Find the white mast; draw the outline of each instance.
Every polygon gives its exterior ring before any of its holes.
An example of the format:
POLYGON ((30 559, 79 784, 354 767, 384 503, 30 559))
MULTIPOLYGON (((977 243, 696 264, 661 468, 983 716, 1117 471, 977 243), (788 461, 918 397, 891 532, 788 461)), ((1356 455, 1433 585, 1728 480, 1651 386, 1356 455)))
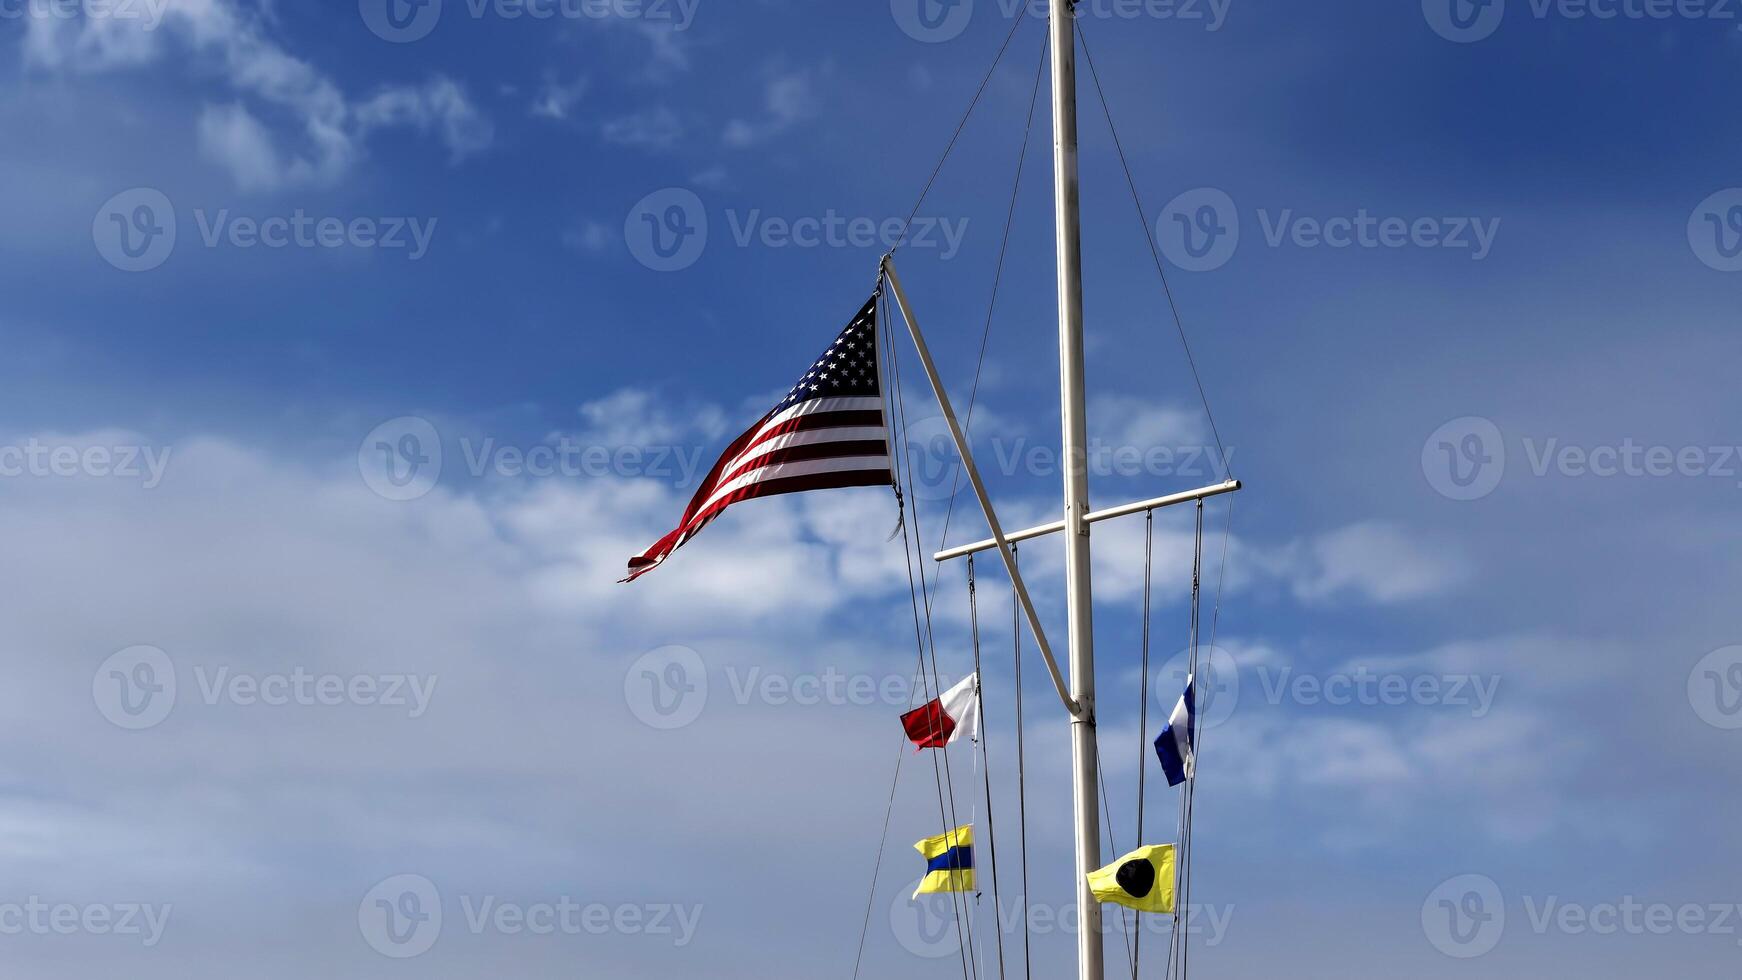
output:
POLYGON ((1102 866, 1092 613, 1090 528, 1093 524, 1240 491, 1244 485, 1230 476, 1220 484, 1154 498, 1090 513, 1088 489, 1075 56, 1074 0, 1049 0, 1054 130, 1055 198, 1064 479, 1063 519, 1005 534, 890 255, 882 263, 896 304, 911 333, 925 371, 992 534, 991 539, 936 552, 933 559, 942 562, 996 549, 1012 580, 1019 603, 1071 721, 1078 919, 1079 980, 1105 980, 1103 913, 1088 884, 1087 875, 1102 866), (1064 532, 1066 539, 1069 681, 1059 666, 1015 560, 1012 543, 1064 532))
POLYGON ((1090 890, 1087 875, 1101 866, 1100 814, 1096 792, 1098 749, 1096 736, 1089 509, 1088 505, 1083 324, 1075 60, 1074 0, 1052 0, 1050 15, 1060 353, 1069 664, 1071 692, 1079 710, 1071 717, 1078 918, 1079 980, 1104 980, 1104 947, 1101 908, 1090 890))

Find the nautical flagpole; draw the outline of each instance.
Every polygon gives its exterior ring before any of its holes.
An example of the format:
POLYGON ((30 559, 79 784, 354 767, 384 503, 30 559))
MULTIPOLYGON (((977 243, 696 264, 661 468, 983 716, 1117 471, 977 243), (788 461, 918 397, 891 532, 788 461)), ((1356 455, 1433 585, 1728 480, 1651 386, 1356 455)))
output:
POLYGON ((1089 874, 1103 870, 1093 636, 1090 532, 1096 523, 1186 503, 1201 505, 1204 499, 1242 490, 1243 484, 1229 476, 1223 483, 1092 512, 1089 507, 1076 74, 1074 0, 1048 0, 1054 131, 1054 174, 1064 490, 1062 519, 1005 534, 890 255, 884 256, 883 267, 890 292, 907 326, 991 534, 987 540, 935 552, 938 563, 996 549, 1012 581, 1020 616, 1025 616, 1071 721, 1079 980, 1106 980, 1102 907, 1089 874), (1065 536, 1069 663, 1060 669, 1015 560, 1013 543, 1058 533, 1065 536))
POLYGON ((1071 694, 1080 709, 1071 717, 1078 918, 1079 980, 1104 980, 1104 945, 1101 908, 1086 877, 1102 865, 1096 780, 1098 773, 1093 646, 1090 533, 1087 470, 1084 361, 1074 17, 1075 0, 1051 0, 1050 28, 1054 133, 1054 161, 1063 449, 1069 663, 1071 694))

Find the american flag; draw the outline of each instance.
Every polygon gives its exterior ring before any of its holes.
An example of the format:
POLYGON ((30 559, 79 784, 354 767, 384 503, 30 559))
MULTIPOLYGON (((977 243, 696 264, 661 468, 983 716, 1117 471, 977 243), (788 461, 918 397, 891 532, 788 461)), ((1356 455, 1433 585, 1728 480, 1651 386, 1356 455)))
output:
POLYGON ((873 296, 777 406, 731 444, 701 484, 677 528, 629 563, 626 583, 655 568, 731 505, 747 499, 823 489, 894 484, 879 371, 876 314, 879 295, 873 296))

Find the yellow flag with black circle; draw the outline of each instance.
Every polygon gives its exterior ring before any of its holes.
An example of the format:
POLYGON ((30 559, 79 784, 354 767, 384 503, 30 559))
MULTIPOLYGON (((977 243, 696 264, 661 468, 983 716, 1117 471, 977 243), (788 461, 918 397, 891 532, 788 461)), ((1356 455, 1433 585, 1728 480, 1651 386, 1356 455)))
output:
POLYGON ((1106 867, 1086 875, 1093 893, 1099 902, 1119 904, 1142 912, 1173 915, 1176 911, 1175 879, 1176 851, 1172 844, 1140 848, 1106 867))

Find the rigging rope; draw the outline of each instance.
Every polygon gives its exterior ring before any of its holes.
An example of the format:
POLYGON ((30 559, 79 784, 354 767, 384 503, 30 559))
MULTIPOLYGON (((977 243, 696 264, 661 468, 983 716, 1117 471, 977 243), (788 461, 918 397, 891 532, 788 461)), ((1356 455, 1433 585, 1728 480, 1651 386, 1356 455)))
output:
MULTIPOLYGON (((1210 635, 1211 670, 1214 671, 1214 657, 1231 531, 1233 512, 1232 501, 1230 501, 1224 532, 1210 635)), ((1204 737, 1203 727, 1199 724, 1194 709, 1193 736, 1194 771, 1187 785, 1186 826, 1189 832, 1195 820, 1196 782, 1196 765, 1201 762, 1204 737)), ((1184 856, 1186 879, 1186 907, 1189 913, 1192 868, 1194 857, 1192 843, 1188 837, 1184 856)), ((1198 535, 1200 551, 1201 547, 1204 505, 1201 499, 1198 503, 1198 535)), ((1184 976, 1186 950, 1182 947, 1182 979, 1184 976)), ((1196 654, 1194 640, 1194 659, 1196 654)))
MULTIPOLYGON (((1101 797, 1101 807, 1107 832, 1103 853, 1098 857, 1098 861, 1107 861, 1109 850, 1113 856, 1121 853, 1116 843, 1104 772, 1099 754, 1096 756, 1096 775, 1101 797)), ((1122 938, 1129 965, 1135 973, 1136 963, 1130 932, 1126 931, 1122 938)), ((1121 924, 1125 921, 1121 913, 1121 924)))
MULTIPOLYGON (((917 683, 910 693, 909 708, 920 690, 942 692, 932 619, 934 583, 925 577, 923 538, 910 466, 904 470, 906 417, 895 344, 886 345, 890 353, 888 376, 900 420, 902 452, 892 454, 898 507, 903 515, 898 530, 902 534, 918 652, 917 683), (906 516, 911 508, 914 526, 910 539, 906 516), (906 499, 900 491, 904 472, 907 486, 906 499), (916 578, 914 555, 920 555, 916 578), (930 654, 930 678, 925 667, 930 654)), ((1183 324, 1183 320, 1086 38, 1080 29, 1083 50, 1141 225, 1164 290, 1180 341, 1215 441, 1225 477, 1232 479, 1231 465, 1183 324)), ((967 428, 971 429, 1014 220, 1039 91, 1046 69, 1047 45, 1044 44, 1032 93, 996 265, 987 315, 967 411, 967 428)), ((1015 683, 1025 977, 1032 980, 1020 609, 1013 596, 1013 658, 1015 683)), ((1195 778, 1188 780, 1181 799, 1181 848, 1184 851, 1176 870, 1176 893, 1182 910, 1176 916, 1169 956, 1169 976, 1175 975, 1175 950, 1178 954, 1178 975, 1184 977, 1188 958, 1185 924, 1190 909, 1191 819, 1195 808, 1195 778)), ((892 252, 905 243, 907 235, 1014 39, 1024 18, 1016 18, 905 221, 892 252)), ((1153 552, 1153 510, 1147 514, 1142 638, 1143 681, 1140 712, 1140 761, 1146 761, 1153 552)), ((978 761, 983 761, 1000 980, 1005 970, 988 750, 983 740, 978 761)), ((853 975, 858 978, 903 759, 906 740, 900 744, 853 975)), ((1190 671, 1195 676, 1198 668, 1203 501, 1199 500, 1192 586, 1190 671)), ((933 756, 934 782, 946 832, 956 821, 956 804, 947 750, 933 756)), ((964 980, 978 980, 972 917, 963 915, 960 899, 954 897, 964 980)), ((1233 515, 1229 507, 1210 636, 1213 651, 1218 626, 1233 515)), ((973 559, 969 558, 970 609, 973 627, 974 663, 977 676, 982 668, 973 559)), ((957 462, 939 546, 946 542, 963 471, 957 462)), ((1139 764, 1137 828, 1139 846, 1143 842, 1146 766, 1139 764)), ((1138 980, 1141 929, 1126 939, 1133 980, 1138 980)), ((1097 758, 1097 772, 1110 842, 1114 838, 1106 782, 1097 758)), ((1194 725, 1194 749, 1201 754, 1201 732, 1194 725)), ((881 319, 886 326, 887 304, 881 319)))
MULTIPOLYGON (((1047 45, 1043 43, 1030 101, 1007 210, 968 408, 964 432, 970 432, 1001 283, 1032 130, 1034 114, 1046 62, 1047 45)), ((1019 789, 1021 813, 1023 885, 1023 917, 1025 976, 1032 976, 1027 900, 1028 891, 1025 780, 1025 765, 1020 698, 1020 620, 1016 624, 1018 705, 1017 712, 1019 769, 1019 789)), ((1000 916, 1001 903, 996 862, 996 841, 991 790, 989 752, 983 740, 981 747, 986 799, 988 810, 987 827, 993 886, 995 932, 1000 980, 1005 976, 1004 936, 1000 916)), ((968 583, 975 669, 978 685, 983 686, 977 607, 977 589, 973 557, 968 560, 968 583)), ((959 461, 954 468, 948 506, 939 539, 939 548, 947 540, 963 469, 959 461)), ((1019 25, 1014 26, 998 56, 1001 60, 1019 25)), ((980 700, 983 739, 986 728, 984 720, 985 706, 983 696, 980 700)), ((931 178, 934 182, 945 161, 941 159, 931 178)), ((934 674, 936 669, 935 641, 932 646, 934 674)), ((922 203, 931 186, 930 180, 921 196, 922 203)), ((917 527, 918 516, 915 512, 916 533, 923 541, 923 535, 917 527)), ((951 141, 952 148, 963 127, 959 126, 956 135, 951 141)), ((996 61, 986 77, 988 82, 997 65, 996 61)), ((928 633, 930 620, 929 597, 927 607, 928 633)), ((910 222, 920 205, 916 203, 910 222)), ((903 408, 903 425, 905 429, 905 413, 903 408)))
POLYGON ((1016 34, 1026 18, 1018 17, 1003 42, 991 66, 982 80, 950 139, 943 153, 904 223, 892 252, 898 249, 905 240, 908 231, 960 137, 1016 34))
MULTIPOLYGON (((937 663, 935 636, 933 625, 933 588, 925 572, 922 552, 924 535, 910 466, 905 471, 908 488, 908 511, 912 516, 912 541, 906 533, 907 521, 903 522, 904 552, 920 557, 918 577, 924 613, 924 638, 921 644, 922 657, 929 653, 931 664, 931 685, 928 689, 928 702, 934 689, 940 697, 943 691, 937 663)), ((947 748, 933 752, 933 769, 944 833, 960 825, 954 790, 953 774, 947 748)), ((951 892, 959 929, 965 933, 964 962, 967 974, 974 980, 978 980, 978 970, 973 958, 975 946, 971 898, 951 892)), ((907 421, 897 345, 890 344, 891 383, 902 433, 907 432, 907 421)))
MULTIPOLYGON (((860 973, 878 881, 888 838, 888 834, 902 765, 907 753, 908 741, 904 735, 898 743, 898 753, 886 806, 886 812, 870 885, 863 922, 854 965, 853 978, 857 980, 860 973)), ((924 670, 923 654, 916 668, 914 683, 910 688, 910 695, 907 710, 911 710, 924 670)))
POLYGON ((1225 576, 1233 516, 1233 500, 1229 499, 1227 518, 1225 523, 1216 594, 1213 610, 1212 625, 1210 636, 1210 647, 1213 655, 1216 648, 1216 640, 1221 608, 1222 592, 1225 576))
MULTIPOLYGON (((914 550, 904 513, 900 526, 910 587, 910 594, 920 666, 920 681, 929 702, 930 688, 925 676, 926 637, 930 632, 930 605, 928 593, 925 605, 925 624, 922 631, 919 597, 915 588, 914 550)), ((970 980, 969 951, 971 944, 971 931, 964 937, 965 926, 960 903, 952 894, 952 906, 956 914, 956 926, 964 980, 970 980)), ((889 389, 893 390, 901 416, 905 420, 904 403, 900 396, 899 371, 895 345, 889 344, 884 346, 889 352, 889 389)), ((934 755, 933 767, 939 802, 940 819, 945 833, 952 827, 944 813, 944 795, 934 755)), ((905 468, 900 465, 905 453, 894 453, 891 464, 895 469, 897 504, 906 507, 900 490, 901 474, 905 468)), ((879 321, 887 333, 887 299, 879 295, 879 302, 884 308, 879 321)), ((926 591, 922 561, 918 578, 918 592, 926 591)), ((910 471, 908 476, 909 496, 913 492, 910 471)), ((917 526, 917 512, 915 508, 915 522, 917 526)), ((898 431, 906 432, 903 425, 898 431)), ((919 533, 916 525, 914 535, 919 533)))
MULTIPOLYGON (((1018 783, 1022 892, 1021 910, 1024 939, 1024 980, 1032 980, 1031 941, 1029 929, 1028 896, 1029 892, 1028 869, 1028 846, 1026 812, 1025 754, 1021 642, 1022 632, 1021 609, 1013 580, 1011 593, 1013 618, 1016 731, 1017 735, 1018 783)), ((1019 553, 1016 545, 1011 546, 1013 561, 1019 561, 1019 553)))
MULTIPOLYGON (((976 886, 970 911, 970 922, 978 925, 983 893, 980 889, 980 879, 976 870, 976 886)), ((971 775, 989 774, 989 769, 982 765, 981 755, 974 752, 970 747, 971 775)), ((985 944, 983 938, 976 948, 975 959, 976 968, 979 974, 985 975, 985 944)), ((970 814, 969 826, 978 828, 978 810, 979 800, 973 799, 969 804, 970 814)), ((976 697, 978 690, 978 682, 976 678, 976 697)), ((996 923, 996 900, 995 902, 995 925, 996 923)), ((970 779, 970 790, 974 780, 970 779)))
MULTIPOLYGON (((1153 557, 1154 511, 1150 510, 1146 514, 1146 535, 1144 555, 1144 574, 1142 615, 1139 749, 1136 830, 1137 846, 1144 846, 1147 760, 1148 756, 1147 716, 1148 712, 1150 672, 1151 604, 1153 557)), ((1137 980, 1140 972, 1142 931, 1139 927, 1133 940, 1133 980, 1137 980)))
POLYGON ((970 556, 967 563, 967 577, 976 687, 975 695, 979 708, 980 745, 985 798, 987 807, 987 832, 994 903, 994 931, 996 937, 999 977, 1004 980, 1005 972, 1004 942, 1002 924, 1000 920, 1001 906, 989 754, 989 725, 986 719, 986 706, 983 694, 983 676, 981 672, 981 654, 974 558, 970 556))
POLYGON ((1167 275, 1160 251, 1146 214, 1132 171, 1128 162, 1090 51, 1086 34, 1079 26, 1078 34, 1095 89, 1103 110, 1152 258, 1161 281, 1184 352, 1218 450, 1224 478, 1232 479, 1231 462, 1220 435, 1183 323, 1183 318, 1167 275))
MULTIPOLYGON (((977 362, 963 429, 964 439, 971 439, 974 413, 1008 249, 1038 98, 1048 58, 1049 38, 1044 37, 1030 102, 995 269, 995 273, 977 362)), ((939 539, 939 549, 943 548, 947 542, 963 471, 962 465, 958 462, 954 469, 946 516, 939 539)))
POLYGON ((1196 684, 1199 661, 1199 637, 1201 617, 1201 580, 1204 506, 1201 500, 1196 505, 1193 571, 1191 589, 1190 637, 1188 651, 1188 683, 1192 685, 1194 697, 1190 712, 1188 744, 1192 746, 1193 762, 1180 797, 1179 840, 1176 849, 1176 911, 1170 945, 1169 976, 1185 979, 1189 945, 1190 883, 1197 740, 1201 732, 1196 684))
MULTIPOLYGON (((922 554, 916 581, 913 555, 917 553, 916 548, 923 546, 924 535, 920 528, 917 501, 910 468, 906 470, 907 495, 904 501, 901 489, 903 468, 899 462, 907 457, 904 449, 894 454, 895 486, 901 519, 898 529, 903 538, 904 559, 907 563, 910 588, 910 602, 913 607, 916 638, 920 660, 920 684, 929 696, 934 687, 941 693, 941 686, 936 659, 935 637, 932 626, 932 594, 925 574, 922 554), (930 684, 926 682, 924 666, 928 649, 932 660, 930 684), (911 510, 913 517, 913 536, 917 541, 909 540, 907 514, 911 510), (923 596, 923 628, 921 622, 920 596, 923 596)), ((1017 18, 969 103, 944 150, 904 223, 892 252, 905 242, 908 232, 958 141, 1025 18, 1017 18)), ((938 794, 941 818, 945 809, 946 795, 944 784, 948 784, 948 817, 944 819, 946 831, 955 825, 955 800, 947 753, 944 749, 943 772, 938 772, 939 760, 933 755, 934 781, 938 794)), ((899 362, 895 345, 888 343, 885 347, 890 353, 888 390, 893 392, 900 419, 900 437, 891 437, 905 439, 906 425, 905 405, 900 383, 899 362)), ((969 950, 973 947, 972 926, 961 914, 961 905, 956 903, 958 936, 966 929, 966 942, 963 946, 962 966, 965 980, 970 976, 969 950)), ((1019 190, 1021 170, 1032 124, 1034 96, 1031 96, 1028 126, 1025 130, 1022 152, 1018 162, 1017 185, 1019 190)), ((1012 190, 1011 214, 1007 218, 1004 243, 1000 252, 998 278, 1001 278, 1004 258, 1017 189, 1012 190)), ((1023 814, 1025 899, 1026 903, 1026 818, 1023 814)), ((885 306, 880 322, 888 324, 886 301, 879 299, 885 306)), ((1002 937, 1000 933, 1000 974, 1002 978, 1002 937)), ((986 338, 983 337, 981 359, 983 363, 986 338)), ((988 793, 988 821, 990 830, 990 797, 988 793)), ((989 310, 987 331, 989 335, 991 314, 989 310)), ((1024 920, 1026 946, 1027 921, 1025 913, 1024 920)), ((977 393, 979 371, 977 367, 976 378, 977 393)), ((880 867, 882 846, 880 843, 879 862, 880 867)), ((995 890, 995 926, 997 896, 995 890)), ((861 955, 864 940, 861 936, 861 955)), ((855 978, 859 968, 856 962, 855 978)), ((994 304, 997 288, 995 281, 994 304)), ((1037 74, 1036 95, 1039 84, 1037 74)), ((996 889, 996 876, 994 872, 994 885, 996 889)), ((875 878, 872 887, 874 895, 875 878)))

